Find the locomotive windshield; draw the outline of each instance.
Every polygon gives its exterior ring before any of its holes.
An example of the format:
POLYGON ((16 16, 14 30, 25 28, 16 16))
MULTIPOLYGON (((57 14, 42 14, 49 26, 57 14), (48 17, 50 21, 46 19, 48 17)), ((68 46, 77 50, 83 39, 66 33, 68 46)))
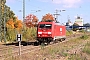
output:
POLYGON ((52 26, 52 24, 40 24, 39 28, 51 28, 52 26))

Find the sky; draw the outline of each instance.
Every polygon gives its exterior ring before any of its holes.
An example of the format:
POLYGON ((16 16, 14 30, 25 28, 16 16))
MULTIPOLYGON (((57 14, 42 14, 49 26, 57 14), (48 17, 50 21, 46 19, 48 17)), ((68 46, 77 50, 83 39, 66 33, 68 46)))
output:
MULTIPOLYGON (((71 22, 74 23, 75 21, 76 16, 80 16, 82 19, 83 17, 84 23, 90 23, 90 0, 25 0, 25 16, 30 15, 28 14, 33 14, 38 17, 39 21, 41 21, 42 17, 43 16, 48 13, 52 14, 56 14, 55 13, 56 8, 58 10, 58 14, 60 14, 58 17, 58 21, 61 23, 66 23, 68 20, 69 18, 71 22), (62 10, 66 10, 64 11, 62 11, 62 10), (60 13, 60 9, 61 11, 60 13), (39 10, 41 11, 38 11, 39 10), (39 12, 36 12, 37 11, 39 12)), ((10 8, 20 20, 23 20, 23 0, 6 0, 6 6, 7 4, 10 8)))

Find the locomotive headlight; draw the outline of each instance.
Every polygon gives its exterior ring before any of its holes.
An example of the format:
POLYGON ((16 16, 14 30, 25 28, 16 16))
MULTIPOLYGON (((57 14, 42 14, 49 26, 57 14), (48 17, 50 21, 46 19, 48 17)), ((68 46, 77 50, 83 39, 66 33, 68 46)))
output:
POLYGON ((42 34, 42 32, 38 32, 38 34, 42 34))
POLYGON ((48 34, 51 34, 51 32, 48 32, 48 34))

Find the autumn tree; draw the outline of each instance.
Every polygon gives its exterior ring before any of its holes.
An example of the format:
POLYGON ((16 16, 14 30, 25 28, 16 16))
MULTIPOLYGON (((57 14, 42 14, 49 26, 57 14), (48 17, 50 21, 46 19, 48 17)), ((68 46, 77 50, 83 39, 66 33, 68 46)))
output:
POLYGON ((44 16, 43 15, 42 21, 44 22, 49 20, 50 21, 55 21, 55 19, 52 14, 49 13, 47 14, 44 16))
POLYGON ((27 27, 35 27, 37 25, 38 21, 38 19, 35 15, 31 14, 27 16, 26 16, 25 20, 24 24, 25 23, 27 27))
POLYGON ((21 33, 22 31, 21 32, 22 28, 22 25, 23 27, 22 23, 23 22, 16 17, 17 19, 14 21, 13 19, 9 19, 6 24, 7 31, 6 34, 7 41, 14 41, 16 39, 16 35, 17 33, 21 33))
POLYGON ((9 19, 6 24, 7 28, 15 29, 14 28, 14 24, 13 19, 9 19))
POLYGON ((14 22, 14 27, 18 30, 22 29, 23 25, 22 21, 18 19, 18 18, 17 16, 15 23, 14 22))
POLYGON ((23 25, 22 21, 20 20, 16 17, 16 21, 12 20, 14 19, 9 19, 6 24, 7 28, 10 29, 8 28, 14 29, 14 28, 18 30, 22 29, 23 25))

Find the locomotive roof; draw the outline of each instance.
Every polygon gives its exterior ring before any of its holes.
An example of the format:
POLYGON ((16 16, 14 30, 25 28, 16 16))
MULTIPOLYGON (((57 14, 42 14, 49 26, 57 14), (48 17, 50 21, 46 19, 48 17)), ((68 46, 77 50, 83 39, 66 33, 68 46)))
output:
POLYGON ((37 24, 53 24, 58 25, 62 25, 62 24, 54 22, 40 22, 37 24))

